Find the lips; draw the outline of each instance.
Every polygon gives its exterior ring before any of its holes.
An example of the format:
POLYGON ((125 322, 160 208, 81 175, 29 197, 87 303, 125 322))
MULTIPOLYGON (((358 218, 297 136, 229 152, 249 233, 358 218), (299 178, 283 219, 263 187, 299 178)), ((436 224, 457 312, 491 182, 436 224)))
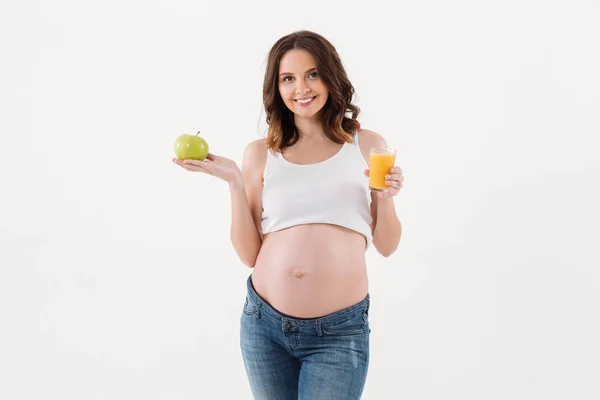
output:
POLYGON ((305 106, 311 104, 317 96, 315 96, 310 98, 304 99, 295 99, 294 101, 298 103, 301 106, 305 106))

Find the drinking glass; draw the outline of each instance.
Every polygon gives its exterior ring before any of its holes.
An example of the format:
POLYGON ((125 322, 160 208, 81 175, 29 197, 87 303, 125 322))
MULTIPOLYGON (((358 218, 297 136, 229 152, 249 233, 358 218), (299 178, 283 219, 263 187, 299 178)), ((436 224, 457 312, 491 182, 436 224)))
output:
POLYGON ((395 166, 396 149, 388 148, 380 148, 374 147, 370 149, 369 166, 369 186, 371 190, 378 191, 387 191, 386 179, 385 176, 391 173, 390 170, 395 166))

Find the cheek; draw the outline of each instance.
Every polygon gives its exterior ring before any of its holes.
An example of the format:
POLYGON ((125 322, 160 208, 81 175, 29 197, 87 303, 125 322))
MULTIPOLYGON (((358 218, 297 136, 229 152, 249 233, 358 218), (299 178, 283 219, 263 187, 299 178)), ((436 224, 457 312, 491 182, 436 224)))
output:
POLYGON ((315 87, 316 90, 324 96, 322 97, 327 97, 327 96, 329 92, 326 86, 321 82, 319 82, 315 87))
POLYGON ((291 95, 290 92, 289 88, 287 88, 284 86, 279 86, 279 91, 280 95, 284 100, 288 100, 291 95))

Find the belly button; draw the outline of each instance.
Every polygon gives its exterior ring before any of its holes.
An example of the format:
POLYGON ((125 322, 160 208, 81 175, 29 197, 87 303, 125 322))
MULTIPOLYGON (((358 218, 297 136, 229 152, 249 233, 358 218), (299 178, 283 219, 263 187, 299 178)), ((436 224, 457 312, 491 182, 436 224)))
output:
POLYGON ((300 279, 306 274, 303 272, 298 270, 295 270, 291 271, 291 276, 294 278, 300 279))

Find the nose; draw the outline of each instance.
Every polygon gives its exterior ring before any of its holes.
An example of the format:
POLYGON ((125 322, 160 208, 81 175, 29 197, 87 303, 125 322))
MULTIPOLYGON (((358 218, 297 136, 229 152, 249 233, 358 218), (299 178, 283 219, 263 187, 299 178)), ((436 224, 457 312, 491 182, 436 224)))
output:
POLYGON ((298 85, 296 87, 296 93, 297 95, 310 92, 311 89, 310 88, 306 83, 300 80, 297 81, 299 82, 298 85))

